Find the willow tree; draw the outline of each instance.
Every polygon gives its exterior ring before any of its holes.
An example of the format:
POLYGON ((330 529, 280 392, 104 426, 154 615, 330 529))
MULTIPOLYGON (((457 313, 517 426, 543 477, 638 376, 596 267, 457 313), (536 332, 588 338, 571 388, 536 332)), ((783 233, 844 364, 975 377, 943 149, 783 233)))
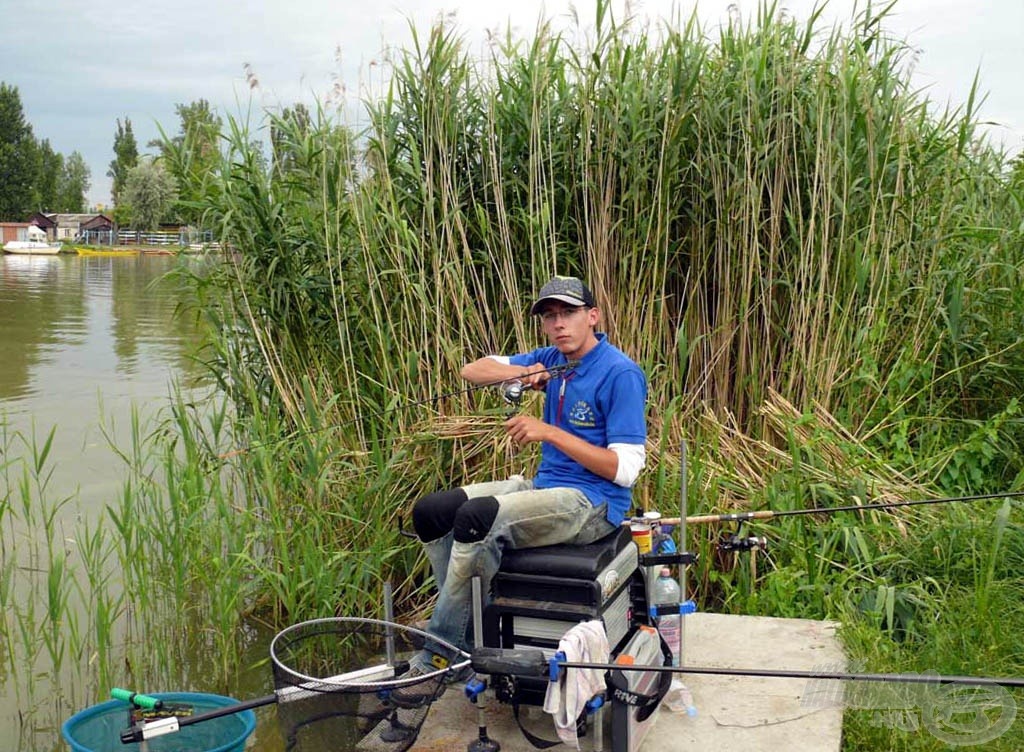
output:
POLYGON ((128 172, 123 191, 123 204, 130 208, 131 224, 133 228, 144 230, 155 229, 159 222, 167 216, 177 196, 177 191, 175 179, 158 160, 144 160, 128 172))

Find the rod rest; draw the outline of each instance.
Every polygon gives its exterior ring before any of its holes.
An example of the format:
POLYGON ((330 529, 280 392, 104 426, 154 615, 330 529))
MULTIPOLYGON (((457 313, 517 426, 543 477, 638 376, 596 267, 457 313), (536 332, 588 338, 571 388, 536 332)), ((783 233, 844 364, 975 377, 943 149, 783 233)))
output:
POLYGON ((694 564, 698 561, 699 557, 698 553, 682 551, 662 554, 641 554, 639 557, 640 566, 647 567, 661 565, 671 565, 675 564, 690 565, 694 564))

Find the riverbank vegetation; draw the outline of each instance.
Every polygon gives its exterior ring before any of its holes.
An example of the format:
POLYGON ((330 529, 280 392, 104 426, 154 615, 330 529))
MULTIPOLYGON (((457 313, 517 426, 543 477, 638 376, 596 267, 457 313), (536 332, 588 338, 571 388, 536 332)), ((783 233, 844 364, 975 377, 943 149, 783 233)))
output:
MULTIPOLYGON (((616 18, 599 2, 597 28, 586 42, 541 24, 532 38, 493 37, 487 60, 474 58, 454 27, 436 26, 395 57, 383 95, 368 102, 371 128, 356 134, 325 111, 268 113, 272 151, 265 157, 247 123, 228 120, 220 166, 184 173, 188 195, 233 254, 217 271, 194 277, 194 304, 214 333, 206 359, 227 401, 201 407, 179 400, 160 427, 138 428, 124 454, 129 473, 122 504, 110 507, 118 562, 134 600, 108 606, 138 618, 166 611, 210 626, 198 638, 230 677, 259 623, 270 629, 313 616, 381 614, 381 584, 395 582, 400 611, 412 618, 429 596, 425 564, 401 530, 411 501, 430 489, 530 468, 536 457, 509 444, 501 428, 499 395, 463 391, 458 368, 470 357, 533 347, 541 332, 524 314, 536 288, 554 273, 578 273, 592 282, 611 338, 650 375, 650 466, 635 491, 638 507, 674 513, 680 494, 680 447, 688 445, 688 512, 842 505, 868 501, 1018 490, 1024 469, 1018 385, 1024 381, 1021 186, 1006 158, 978 135, 974 94, 960 109, 938 109, 909 84, 908 47, 886 37, 884 18, 861 14, 845 31, 825 32, 765 7, 755 19, 733 18, 713 37, 688 17, 648 29, 616 18)), ((750 561, 715 552, 716 529, 691 530, 687 545, 703 555, 691 578, 703 609, 837 620, 854 665, 865 670, 1020 675, 1024 659, 1014 637, 1024 626, 1019 596, 1024 542, 1017 506, 996 501, 908 512, 795 518, 761 526, 770 552, 750 561)), ((933 733, 910 733, 868 700, 846 714, 847 749, 940 749, 958 729, 914 704, 903 719, 933 733)), ((986 747, 1017 750, 1024 739, 1015 726, 986 747)), ((188 142, 167 143, 164 156, 188 166, 188 142)))

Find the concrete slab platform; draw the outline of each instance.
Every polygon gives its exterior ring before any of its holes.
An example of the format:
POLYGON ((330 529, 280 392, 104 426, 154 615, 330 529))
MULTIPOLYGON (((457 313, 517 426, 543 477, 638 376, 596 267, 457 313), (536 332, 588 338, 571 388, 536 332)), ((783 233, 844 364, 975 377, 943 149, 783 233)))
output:
MULTIPOLYGON (((659 707, 647 733, 636 752, 674 752, 678 750, 707 750, 755 752, 784 749, 790 752, 837 752, 841 745, 842 708, 839 703, 827 703, 813 693, 822 691, 822 682, 810 683, 802 679, 785 679, 694 675, 681 677, 691 691, 699 714, 694 718, 659 707)), ((845 665, 845 658, 835 634, 838 625, 833 622, 699 613, 685 617, 685 661, 688 665, 733 668, 838 671, 845 665)), ((435 703, 411 752, 461 752, 478 736, 477 709, 454 687, 435 703)), ((533 752, 534 748, 517 728, 510 706, 500 705, 488 695, 484 716, 489 737, 499 742, 503 752, 533 752)), ((532 733, 551 740, 557 739, 550 717, 539 708, 522 708, 521 719, 532 733)), ((592 738, 583 738, 579 747, 586 752, 594 749, 592 738)), ((605 732, 604 751, 612 750, 610 735, 605 732)), ((570 749, 565 744, 554 749, 570 749)))

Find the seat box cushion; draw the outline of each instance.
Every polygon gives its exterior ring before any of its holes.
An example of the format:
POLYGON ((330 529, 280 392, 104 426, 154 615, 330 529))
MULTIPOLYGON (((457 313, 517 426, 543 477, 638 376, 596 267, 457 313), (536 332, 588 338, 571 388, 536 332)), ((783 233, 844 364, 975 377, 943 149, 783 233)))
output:
POLYGON ((575 545, 563 544, 534 548, 510 550, 503 553, 499 572, 519 574, 540 575, 593 581, 627 545, 633 545, 630 530, 624 526, 605 537, 588 545, 575 545))

